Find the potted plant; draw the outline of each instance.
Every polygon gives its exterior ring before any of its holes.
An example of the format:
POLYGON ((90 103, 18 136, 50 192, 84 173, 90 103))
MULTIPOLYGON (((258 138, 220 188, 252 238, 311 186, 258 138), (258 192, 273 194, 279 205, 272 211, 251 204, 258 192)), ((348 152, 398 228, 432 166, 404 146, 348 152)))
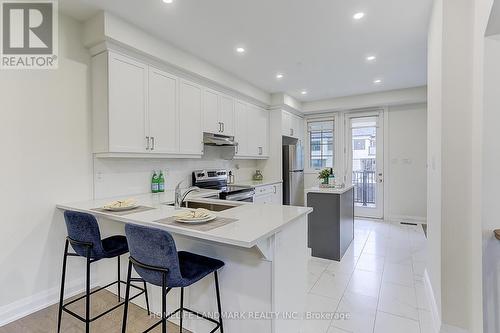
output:
POLYGON ((325 185, 329 184, 328 183, 328 181, 330 174, 330 169, 324 169, 320 171, 318 175, 318 179, 322 180, 322 184, 325 185))

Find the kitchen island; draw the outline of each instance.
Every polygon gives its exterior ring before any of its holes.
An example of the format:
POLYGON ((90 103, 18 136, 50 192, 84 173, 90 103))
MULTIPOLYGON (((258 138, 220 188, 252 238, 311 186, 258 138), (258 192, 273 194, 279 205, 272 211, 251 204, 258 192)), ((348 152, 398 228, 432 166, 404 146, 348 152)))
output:
MULTIPOLYGON (((223 260, 226 264, 220 273, 221 293, 226 332, 267 332, 272 333, 299 332, 301 326, 298 319, 304 310, 307 280, 307 215, 312 212, 312 208, 275 205, 248 204, 203 198, 214 195, 207 192, 188 197, 187 203, 228 205, 227 209, 216 213, 218 217, 237 220, 209 231, 204 231, 182 226, 159 222, 178 213, 169 203, 173 202, 173 192, 133 196, 140 205, 152 208, 146 211, 123 215, 110 212, 94 210, 117 198, 56 205, 60 210, 71 210, 89 213, 97 217, 102 228, 107 224, 119 224, 122 231, 125 223, 141 224, 169 231, 174 237, 178 250, 183 250, 223 260)), ((204 312, 217 312, 212 279, 207 278, 187 289, 185 293, 186 306, 204 312)), ((184 320, 184 327, 193 332, 209 332, 212 328, 211 324, 195 318, 189 318, 184 320)), ((99 265, 97 270, 99 282, 111 281, 115 277, 114 266, 104 262, 99 265)), ((159 288, 150 286, 150 301, 153 312, 161 312, 161 293, 159 288)), ((179 303, 178 294, 173 291, 168 298, 169 310, 176 309, 179 303)), ((141 298, 137 298, 137 304, 144 307, 141 298)))
POLYGON ((354 195, 353 190, 354 186, 350 185, 343 188, 325 188, 315 187, 306 189, 306 205, 314 208, 314 212, 308 216, 308 246, 311 248, 312 256, 332 260, 340 261, 354 238, 354 195))

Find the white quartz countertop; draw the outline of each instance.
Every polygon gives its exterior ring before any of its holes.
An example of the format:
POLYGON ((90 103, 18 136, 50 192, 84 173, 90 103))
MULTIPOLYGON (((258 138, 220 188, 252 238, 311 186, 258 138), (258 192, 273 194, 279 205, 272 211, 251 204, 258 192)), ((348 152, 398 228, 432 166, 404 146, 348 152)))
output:
POLYGON ((306 194, 311 192, 316 193, 335 194, 342 194, 354 188, 354 185, 347 185, 343 188, 322 188, 318 186, 316 187, 312 187, 305 190, 306 194))
POLYGON ((250 180, 245 180, 243 181, 236 181, 233 185, 239 186, 250 187, 259 187, 264 186, 278 184, 283 182, 281 180, 277 181, 267 180, 260 181, 250 180))
POLYGON ((154 222, 174 215, 178 212, 173 207, 163 204, 173 202, 174 194, 172 190, 159 194, 152 194, 134 195, 72 203, 57 204, 57 208, 64 210, 71 210, 89 213, 96 216, 124 223, 133 223, 154 226, 168 231, 172 233, 190 237, 248 248, 252 247, 285 227, 289 223, 304 215, 311 213, 313 208, 262 204, 253 204, 220 200, 202 199, 217 193, 218 191, 203 190, 188 196, 188 200, 215 202, 221 204, 240 205, 215 214, 221 217, 237 219, 237 221, 209 231, 202 231, 154 222), (99 208, 112 201, 126 198, 134 198, 141 205, 155 208, 148 211, 119 216, 111 213, 91 210, 99 208))

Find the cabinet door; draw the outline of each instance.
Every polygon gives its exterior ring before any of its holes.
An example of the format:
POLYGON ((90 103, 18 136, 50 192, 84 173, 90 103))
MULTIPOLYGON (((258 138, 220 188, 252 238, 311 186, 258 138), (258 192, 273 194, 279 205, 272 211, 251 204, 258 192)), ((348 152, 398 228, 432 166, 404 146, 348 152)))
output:
POLYGON ((212 90, 208 89, 204 89, 203 114, 203 131, 209 133, 222 133, 222 126, 219 115, 219 98, 218 93, 212 90))
POLYGON ((248 108, 246 103, 240 101, 236 101, 235 104, 235 140, 238 144, 236 151, 236 156, 249 156, 249 125, 248 114, 247 110, 248 108))
POLYGON ((292 123, 291 117, 293 116, 289 113, 285 111, 282 111, 282 135, 287 136, 292 136, 292 128, 291 121, 292 123))
POLYGON ((248 124, 249 128, 248 133, 249 133, 248 140, 249 144, 248 155, 250 156, 263 157, 268 156, 268 147, 269 125, 269 115, 268 111, 260 108, 256 106, 250 105, 248 111, 248 124))
POLYGON ((179 138, 180 154, 193 154, 200 155, 203 153, 202 132, 202 87, 196 84, 185 80, 180 80, 179 89, 179 138))
POLYGON ((110 52, 108 60, 108 89, 109 93, 108 97, 109 117, 109 152, 143 153, 147 151, 146 128, 147 81, 148 67, 144 64, 127 57, 116 54, 110 52))
POLYGON ((258 196, 254 197, 254 201, 253 202, 257 204, 272 204, 273 202, 273 194, 268 194, 266 195, 258 196))
POLYGON ((274 186, 273 184, 274 191, 273 200, 273 204, 280 205, 282 204, 283 197, 282 192, 282 185, 280 184, 275 184, 274 186))
POLYGON ((234 99, 228 96, 223 95, 219 95, 219 118, 222 124, 222 134, 232 136, 234 136, 234 120, 235 116, 234 107, 234 99))
POLYGON ((177 86, 178 78, 170 74, 154 68, 150 68, 148 84, 149 88, 148 120, 149 126, 149 135, 151 138, 151 144, 150 148, 151 152, 162 153, 175 153, 178 151, 177 112, 177 86))
POLYGON ((291 115, 291 126, 292 134, 291 136, 298 139, 302 137, 301 133, 303 132, 302 121, 303 121, 302 118, 299 117, 294 115, 291 115))
POLYGON ((269 154, 269 111, 259 108, 256 109, 257 113, 259 127, 258 125, 257 129, 258 155, 261 156, 268 156, 269 154))

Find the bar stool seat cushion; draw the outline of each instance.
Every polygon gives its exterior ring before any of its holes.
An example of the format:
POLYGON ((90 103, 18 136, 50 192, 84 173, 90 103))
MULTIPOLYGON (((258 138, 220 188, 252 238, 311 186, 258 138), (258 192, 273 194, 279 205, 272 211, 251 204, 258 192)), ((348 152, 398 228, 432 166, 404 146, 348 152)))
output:
POLYGON ((184 251, 180 251, 178 252, 180 268, 184 286, 190 285, 198 281, 204 277, 216 271, 224 266, 224 262, 216 259, 192 253, 184 251))
POLYGON ((103 254, 105 258, 113 258, 117 256, 125 254, 129 251, 126 237, 121 235, 115 235, 102 240, 103 254))
MULTIPOLYGON (((177 251, 173 237, 167 231, 155 228, 131 224, 127 224, 125 228, 130 250, 131 257, 135 260, 143 264, 167 270, 166 279, 166 285, 171 288, 182 287, 186 287, 194 283, 224 266, 224 262, 219 260, 188 252, 182 251, 177 251)), ((162 273, 158 271, 142 268, 138 265, 134 265, 136 272, 147 282, 158 286, 162 286, 162 273)))

